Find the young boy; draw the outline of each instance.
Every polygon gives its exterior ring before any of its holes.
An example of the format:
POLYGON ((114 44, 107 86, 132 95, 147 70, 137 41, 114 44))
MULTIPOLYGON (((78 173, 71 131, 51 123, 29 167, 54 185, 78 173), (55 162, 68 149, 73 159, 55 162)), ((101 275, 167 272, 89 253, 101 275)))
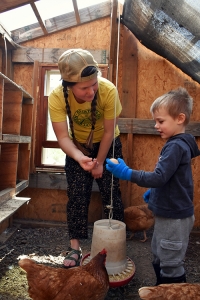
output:
POLYGON ((151 188, 150 197, 148 204, 149 209, 152 210, 155 216, 155 223, 151 246, 153 255, 153 265, 157 279, 156 285, 163 283, 177 283, 186 282, 186 278, 184 266, 184 259, 189 240, 189 235, 193 226, 194 222, 193 191, 193 183, 191 165, 191 159, 199 155, 200 152, 193 136, 185 133, 185 128, 189 121, 192 112, 193 100, 185 88, 178 88, 177 90, 173 90, 156 99, 151 106, 150 111, 155 121, 155 128, 160 134, 162 138, 167 140, 161 151, 157 164, 153 172, 149 172, 133 170, 128 167, 122 159, 118 159, 118 164, 113 163, 110 159, 106 160, 106 168, 116 177, 124 180, 128 180, 140 186, 151 188))

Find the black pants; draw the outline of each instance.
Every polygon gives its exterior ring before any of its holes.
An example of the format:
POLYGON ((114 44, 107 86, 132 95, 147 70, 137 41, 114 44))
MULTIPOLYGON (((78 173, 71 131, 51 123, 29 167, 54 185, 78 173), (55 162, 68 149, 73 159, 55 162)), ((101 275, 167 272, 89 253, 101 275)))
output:
MULTIPOLYGON (((67 216, 69 235, 69 239, 86 239, 88 235, 87 229, 88 227, 88 210, 90 201, 93 182, 94 179, 89 172, 83 170, 79 164, 75 160, 68 156, 66 156, 66 162, 65 166, 66 176, 68 184, 67 191, 68 198, 69 200, 67 204, 67 216)), ((111 185, 112 187, 113 213, 113 219, 123 221, 124 219, 123 204, 122 204, 120 188, 119 183, 119 179, 114 177, 112 182, 112 174, 106 170, 104 161, 104 168, 102 178, 96 179, 97 184, 98 184, 102 200, 104 211, 106 218, 110 217, 109 216, 109 209, 105 206, 110 205, 111 201, 111 185)), ((119 136, 115 140, 114 158, 122 158, 122 147, 121 142, 119 136)), ((100 143, 95 143, 92 151, 90 156, 94 158, 98 156, 97 155, 100 143)), ((108 159, 109 158, 113 157, 113 144, 112 144, 107 155, 108 159)))

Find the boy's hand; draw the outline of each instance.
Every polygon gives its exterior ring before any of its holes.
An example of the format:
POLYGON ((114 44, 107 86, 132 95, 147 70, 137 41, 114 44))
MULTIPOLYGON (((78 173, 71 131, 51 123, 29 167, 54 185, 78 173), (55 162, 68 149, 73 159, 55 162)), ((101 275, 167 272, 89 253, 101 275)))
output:
POLYGON ((151 189, 149 189, 143 194, 143 198, 146 203, 150 202, 149 201, 151 189))
POLYGON ((114 176, 120 179, 126 180, 130 180, 131 178, 132 173, 132 169, 129 168, 125 163, 123 159, 119 158, 118 159, 118 164, 114 163, 109 159, 107 157, 106 162, 106 169, 111 172, 114 176))

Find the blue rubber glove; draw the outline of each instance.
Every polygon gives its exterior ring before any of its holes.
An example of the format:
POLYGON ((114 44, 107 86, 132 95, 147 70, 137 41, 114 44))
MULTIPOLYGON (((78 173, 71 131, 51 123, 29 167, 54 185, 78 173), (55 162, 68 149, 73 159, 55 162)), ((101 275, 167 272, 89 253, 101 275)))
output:
POLYGON ((143 198, 146 203, 150 202, 149 201, 151 189, 149 189, 143 194, 143 198))
POLYGON ((120 179, 126 180, 130 180, 131 178, 132 173, 132 169, 129 168, 125 163, 123 159, 119 158, 118 159, 118 164, 114 163, 109 159, 107 157, 106 162, 106 169, 111 172, 114 176, 120 179))

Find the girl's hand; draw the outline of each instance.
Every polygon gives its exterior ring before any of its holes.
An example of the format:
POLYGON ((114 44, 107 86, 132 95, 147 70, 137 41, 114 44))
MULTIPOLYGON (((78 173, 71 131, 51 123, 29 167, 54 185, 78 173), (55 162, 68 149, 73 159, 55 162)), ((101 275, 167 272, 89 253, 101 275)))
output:
POLYGON ((95 179, 101 178, 103 173, 103 164, 101 164, 96 161, 96 166, 91 170, 91 174, 94 178, 95 179))
POLYGON ((96 159, 93 159, 86 156, 82 156, 79 160, 80 161, 78 161, 81 167, 86 171, 90 171, 94 168, 95 168, 97 163, 96 159))

